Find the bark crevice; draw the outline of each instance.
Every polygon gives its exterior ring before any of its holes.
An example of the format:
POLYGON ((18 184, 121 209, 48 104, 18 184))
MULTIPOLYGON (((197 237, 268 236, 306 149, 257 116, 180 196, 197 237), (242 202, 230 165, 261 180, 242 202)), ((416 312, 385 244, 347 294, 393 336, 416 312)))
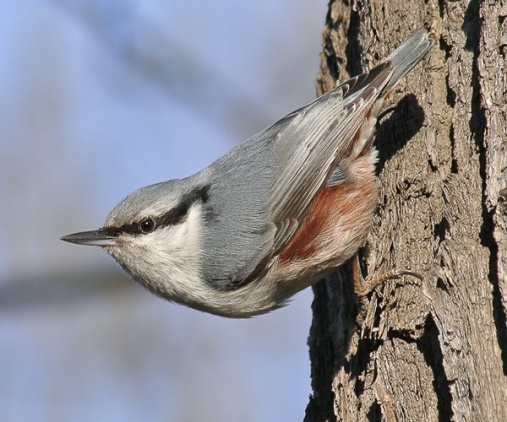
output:
POLYGON ((438 414, 438 420, 442 422, 451 421, 453 416, 452 405, 452 396, 450 388, 451 381, 447 380, 443 359, 444 359, 439 340, 439 331, 431 314, 430 314, 426 321, 423 334, 417 342, 418 349, 422 354, 426 363, 431 369, 434 377, 433 386, 437 398, 438 414))

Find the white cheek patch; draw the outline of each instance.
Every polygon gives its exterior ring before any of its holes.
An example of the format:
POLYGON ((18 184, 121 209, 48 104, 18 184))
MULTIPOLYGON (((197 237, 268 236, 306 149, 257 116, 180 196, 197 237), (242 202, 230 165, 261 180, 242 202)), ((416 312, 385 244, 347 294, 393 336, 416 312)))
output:
POLYGON ((132 237, 119 248, 110 251, 113 256, 123 265, 127 267, 133 276, 155 293, 169 299, 194 301, 196 297, 201 297, 207 293, 203 291, 206 287, 201 280, 200 273, 201 260, 202 208, 200 203, 193 204, 184 219, 178 224, 160 227, 150 234, 140 235, 132 237))
POLYGON ((152 256, 150 261, 157 262, 186 261, 196 259, 200 252, 201 240, 201 214, 200 205, 193 205, 189 210, 186 217, 179 223, 158 228, 153 232, 149 234, 139 236, 132 242, 147 251, 149 255, 157 254, 157 257, 152 256))

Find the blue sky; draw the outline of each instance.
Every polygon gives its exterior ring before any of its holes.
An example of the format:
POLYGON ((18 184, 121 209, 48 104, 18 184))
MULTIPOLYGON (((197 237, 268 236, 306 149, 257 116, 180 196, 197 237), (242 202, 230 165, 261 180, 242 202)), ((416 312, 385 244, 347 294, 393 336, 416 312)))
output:
POLYGON ((135 285, 99 250, 60 243, 60 235, 99 227, 110 210, 122 198, 139 187, 167 179, 183 177, 203 168, 230 148, 314 98, 326 1, 175 1, 23 0, 4 4, 0 16, 0 47, 3 54, 0 76, 2 138, 0 142, 0 215, 5 223, 0 238, 0 295, 9 306, 0 306, 0 409, 3 421, 115 420, 188 420, 255 421, 302 420, 310 389, 306 340, 310 323, 311 291, 302 292, 289 307, 266 316, 246 321, 233 321, 206 315, 161 301, 135 285), (99 291, 92 281, 102 274, 121 278, 114 290, 99 291), (19 296, 28 297, 25 307, 17 305, 19 296))

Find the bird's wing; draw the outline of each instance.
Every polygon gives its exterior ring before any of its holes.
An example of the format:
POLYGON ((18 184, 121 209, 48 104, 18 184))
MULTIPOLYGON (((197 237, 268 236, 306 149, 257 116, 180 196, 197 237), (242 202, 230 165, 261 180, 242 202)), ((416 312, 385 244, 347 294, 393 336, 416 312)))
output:
POLYGON ((341 182, 340 162, 356 139, 355 135, 373 108, 373 118, 379 110, 377 99, 386 95, 406 73, 426 55, 433 43, 424 29, 415 32, 408 38, 382 63, 369 71, 350 79, 308 105, 290 114, 218 160, 213 167, 220 178, 213 195, 214 223, 209 225, 208 230, 212 235, 207 236, 206 255, 204 261, 204 272, 214 285, 224 288, 234 288, 255 278, 264 268, 266 263, 288 243, 302 222, 313 199, 328 180, 336 184, 341 182), (222 243, 215 246, 216 239, 221 239, 222 243))
MULTIPOLYGON (((287 244, 300 226, 313 199, 329 178, 353 142, 355 134, 364 122, 365 116, 381 93, 393 72, 391 64, 387 61, 368 72, 352 78, 307 106, 293 112, 228 154, 222 161, 227 164, 221 167, 221 189, 212 195, 216 199, 213 207, 217 210, 227 201, 227 208, 216 214, 223 215, 227 212, 229 220, 218 219, 218 224, 209 226, 208 230, 216 230, 209 239, 222 239, 226 246, 219 249, 210 243, 206 246, 207 254, 205 274, 212 284, 221 288, 235 288, 256 278, 273 256, 287 244), (235 180, 240 172, 243 180, 235 180), (238 196, 242 201, 234 201, 238 196)), ((341 183, 339 176, 337 181, 333 174, 333 183, 341 183)))
POLYGON ((347 81, 304 108, 288 116, 290 123, 281 131, 276 134, 273 148, 280 153, 281 170, 273 187, 269 201, 271 222, 277 227, 273 239, 272 252, 276 253, 289 241, 301 223, 312 200, 328 179, 354 141, 354 137, 364 122, 366 115, 377 99, 393 73, 391 63, 387 62, 376 67, 369 72, 362 74, 347 81))
MULTIPOLYGON (((364 122, 368 113, 372 113, 374 119, 379 112, 382 102, 377 100, 389 94, 397 83, 421 60, 428 54, 434 43, 426 30, 421 29, 414 32, 390 54, 386 60, 369 71, 348 80, 307 106, 289 115, 269 129, 276 131, 277 125, 290 119, 289 123, 284 125, 282 130, 275 134, 274 149, 280 152, 282 169, 273 187, 269 201, 271 222, 275 225, 271 254, 279 251, 288 243, 300 225, 312 200, 330 177, 334 170, 340 176, 340 162, 346 152, 355 141, 354 137, 364 122)), ((262 256, 258 256, 253 259, 261 264, 266 258, 262 256)))
MULTIPOLYGON (((350 146, 367 113, 394 71, 389 63, 384 63, 366 73, 353 78, 306 106, 288 115, 273 125, 227 153, 211 166, 216 181, 212 185, 210 193, 210 210, 206 230, 203 265, 204 277, 214 286, 223 289, 235 288, 254 279, 271 259, 292 237, 304 219, 310 203, 325 183, 350 146)), ((197 175, 206 181, 206 176, 202 173, 197 175)))

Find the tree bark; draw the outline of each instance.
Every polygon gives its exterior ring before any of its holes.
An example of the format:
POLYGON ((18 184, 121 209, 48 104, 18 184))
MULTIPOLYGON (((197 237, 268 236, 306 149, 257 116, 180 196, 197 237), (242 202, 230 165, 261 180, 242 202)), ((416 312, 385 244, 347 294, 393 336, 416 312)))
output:
POLYGON ((314 286, 313 321, 309 337, 313 392, 306 411, 305 421, 507 421, 507 68, 507 1, 395 0, 331 0, 324 30, 320 72, 317 82, 319 94, 332 88, 336 83, 375 65, 392 51, 410 32, 424 25, 435 33, 438 42, 428 57, 401 82, 390 98, 391 112, 380 120, 376 139, 379 161, 380 198, 368 244, 359 254, 365 275, 380 275, 391 269, 410 269, 424 275, 423 281, 408 277, 384 283, 359 304, 353 293, 350 264, 314 286))

